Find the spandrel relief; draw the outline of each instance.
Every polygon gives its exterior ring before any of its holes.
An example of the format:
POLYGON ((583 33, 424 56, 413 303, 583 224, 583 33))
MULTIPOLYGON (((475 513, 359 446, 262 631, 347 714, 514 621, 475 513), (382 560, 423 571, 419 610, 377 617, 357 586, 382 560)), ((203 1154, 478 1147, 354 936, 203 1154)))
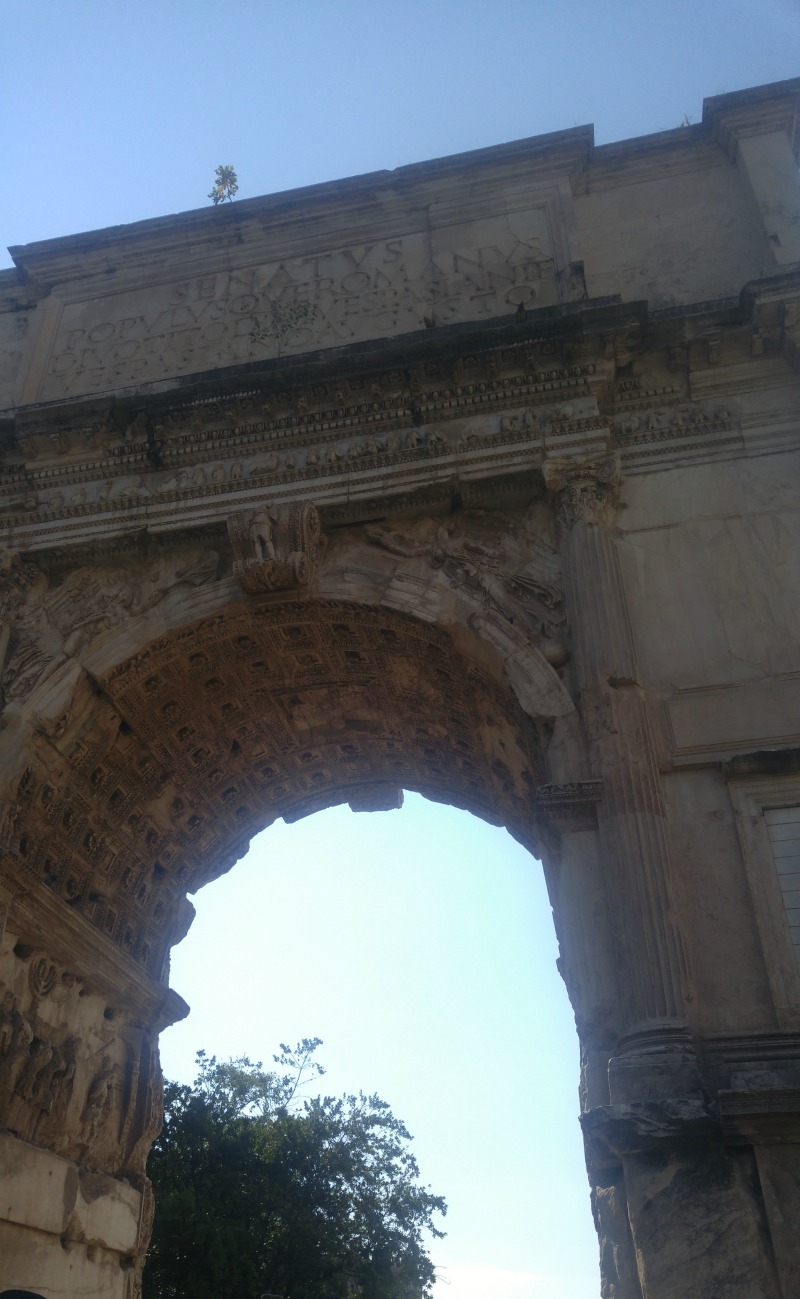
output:
POLYGON ((565 661, 565 621, 558 554, 551 539, 546 515, 536 504, 518 521, 501 512, 467 509, 444 519, 422 518, 409 523, 367 525, 365 531, 371 542, 407 562, 425 563, 429 568, 441 573, 447 584, 483 608, 518 626, 541 647, 549 659, 557 664, 565 661))
POLYGON ((217 578, 218 556, 213 550, 196 548, 157 558, 149 563, 128 567, 85 567, 73 570, 59 583, 12 552, 4 559, 4 582, 0 597, 0 621, 10 629, 1 673, 4 700, 20 700, 65 660, 78 657, 96 637, 157 606, 175 591, 205 584, 217 578))

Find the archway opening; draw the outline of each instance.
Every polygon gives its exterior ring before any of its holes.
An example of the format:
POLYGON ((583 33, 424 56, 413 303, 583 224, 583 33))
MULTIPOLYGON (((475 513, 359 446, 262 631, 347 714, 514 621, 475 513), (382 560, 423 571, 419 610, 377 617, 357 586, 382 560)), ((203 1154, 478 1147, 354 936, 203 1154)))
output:
POLYGON ((502 829, 411 793, 400 811, 355 818, 346 807, 333 808, 288 826, 280 821, 255 839, 249 853, 224 880, 213 882, 194 899, 199 913, 188 936, 174 954, 172 981, 193 1007, 190 1016, 162 1036, 165 1075, 190 1082, 198 1047, 225 1057, 245 1053, 268 1062, 276 1043, 314 1034, 324 1038, 322 1092, 377 1091, 410 1128, 423 1179, 450 1201, 445 1240, 431 1246, 441 1277, 436 1294, 453 1299, 569 1299, 597 1288, 597 1255, 577 1113, 578 1050, 571 1010, 555 964, 557 949, 541 866, 502 829))
MULTIPOLYGON (((170 949, 187 933, 193 910, 184 898, 228 871, 263 827, 316 819, 311 814, 349 804, 354 811, 397 809, 404 789, 478 818, 467 823, 505 828, 525 853, 528 874, 540 844, 553 847, 556 837, 537 803, 555 719, 524 712, 506 674, 507 661, 498 648, 462 620, 437 626, 392 609, 321 599, 243 601, 224 587, 195 622, 125 629, 122 656, 110 640, 75 679, 69 709, 31 735, 29 764, 21 780, 13 848, 29 874, 40 871, 39 893, 61 907, 72 942, 98 935, 90 957, 98 973, 91 986, 75 983, 63 995, 80 1007, 82 1037, 75 1051, 74 1118, 52 1137, 60 1154, 141 1184, 146 1153, 158 1127, 156 1030, 180 1015, 179 999, 167 993, 170 949), (98 1119, 88 1112, 96 1094, 98 1119)), ((482 1165, 485 1212, 492 1211, 498 1151, 520 1148, 517 1121, 538 1150, 541 1128, 553 1128, 547 1104, 535 1101, 532 1062, 515 1084, 526 1098, 526 1119, 510 1122, 503 1095, 473 1097, 461 1122, 467 1143, 476 1110, 491 1110, 482 1165)), ((573 1044, 560 1053, 534 1023, 505 1033, 537 1043, 538 1049, 570 1063, 560 1089, 568 1099, 570 1128, 577 1143, 577 1053, 573 1044)), ((414 1128, 420 1126, 385 1081, 354 1077, 344 1088, 375 1086, 414 1128)), ((274 1044, 262 1036, 233 1048, 264 1056, 274 1044)), ((325 1025, 306 1022, 278 1036, 325 1035, 325 1025)), ((485 1073, 490 1053, 486 1050, 462 1065, 462 1073, 485 1073)), ((496 1268, 520 1279, 531 1290, 529 1269, 496 1268)), ((23 1137, 37 1117, 25 1110, 17 1127, 23 1137)), ((587 1227, 586 1188, 573 1200, 587 1227)), ((480 1042, 492 1034, 491 1017, 474 1032, 480 1042)), ((538 1184, 553 1182, 554 1155, 538 1184)), ((527 1196, 520 1195, 514 1214, 527 1216, 527 1196)), ((558 1279, 549 1276, 545 1292, 552 1299, 558 1279)), ((448 836, 436 831, 429 840, 447 845, 448 836)), ((224 1055, 222 1044, 207 1040, 206 1048, 224 1055)), ((487 862, 503 853, 487 846, 487 862)))

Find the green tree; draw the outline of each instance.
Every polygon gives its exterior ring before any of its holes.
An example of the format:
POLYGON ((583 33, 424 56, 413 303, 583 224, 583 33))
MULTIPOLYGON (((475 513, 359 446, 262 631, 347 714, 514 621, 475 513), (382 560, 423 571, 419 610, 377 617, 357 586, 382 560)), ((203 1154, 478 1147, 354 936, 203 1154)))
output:
POLYGON ((226 200, 232 201, 239 188, 237 173, 232 165, 221 165, 216 168, 214 185, 208 196, 215 206, 226 200))
POLYGON ((418 1184, 419 1169, 408 1147, 411 1136, 378 1096, 302 1097, 301 1090, 323 1072, 313 1057, 320 1040, 307 1038, 292 1050, 282 1043, 274 1071, 242 1059, 222 1063, 199 1053, 199 1074, 192 1088, 168 1082, 165 1093, 165 1123, 148 1165, 156 1198, 154 1232, 144 1276, 144 1299, 254 1299, 265 1291, 295 1299, 348 1299, 430 1299, 435 1270, 426 1249, 426 1233, 441 1237, 432 1216, 446 1213, 445 1201, 418 1184))

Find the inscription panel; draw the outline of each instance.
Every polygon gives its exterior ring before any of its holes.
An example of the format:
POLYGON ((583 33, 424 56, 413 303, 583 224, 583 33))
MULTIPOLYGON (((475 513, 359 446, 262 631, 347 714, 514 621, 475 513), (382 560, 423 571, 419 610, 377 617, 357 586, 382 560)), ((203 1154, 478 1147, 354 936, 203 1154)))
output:
MULTIPOLYGON (((560 299, 557 269, 547 204, 517 212, 301 256, 251 262, 232 269, 221 269, 81 300, 49 299, 38 372, 29 376, 23 400, 50 400, 118 389, 180 375, 401 334, 448 324, 510 314, 519 307, 548 306, 560 299)), ((564 291, 574 297, 574 284, 564 291)))
POLYGON ((13 404, 14 387, 21 365, 29 323, 30 312, 16 310, 5 314, 0 314, 0 409, 10 408, 13 404))

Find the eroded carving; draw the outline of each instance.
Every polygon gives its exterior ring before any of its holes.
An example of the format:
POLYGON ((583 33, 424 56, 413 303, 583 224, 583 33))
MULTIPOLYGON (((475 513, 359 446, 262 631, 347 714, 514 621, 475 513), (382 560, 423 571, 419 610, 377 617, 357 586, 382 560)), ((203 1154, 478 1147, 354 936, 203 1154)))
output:
POLYGON ((403 527, 379 524, 367 526, 366 532, 371 541, 403 559, 424 558, 431 568, 440 571, 450 585, 476 602, 483 609, 493 611, 512 623, 518 624, 536 639, 549 643, 556 661, 563 662, 566 655, 563 644, 565 629, 559 558, 534 505, 519 522, 498 511, 465 510, 444 521, 424 518, 403 527))
MULTIPOLYGON (((0 981, 0 1127, 85 1165, 112 1173, 125 1166, 136 1172, 143 1171, 144 1155, 138 1145, 147 1116, 134 1114, 128 1158, 120 1140, 126 1105, 120 1059, 125 1046, 104 1015, 102 1002, 87 1003, 75 1001, 54 1017, 50 1011, 47 1015, 30 987, 20 996, 0 981)), ((18 969, 29 958, 5 957, 18 969)))
POLYGON ((228 532, 235 558, 235 573, 242 588, 249 593, 307 586, 315 576, 321 537, 320 519, 316 507, 308 502, 279 506, 264 505, 260 509, 231 516, 228 520, 228 532))
POLYGON ((81 1118, 81 1138, 84 1150, 84 1161, 95 1148, 112 1111, 117 1087, 117 1069, 108 1056, 104 1056, 99 1070, 94 1076, 89 1086, 86 1100, 81 1118))
POLYGON ((558 459, 544 460, 542 471, 548 489, 559 498, 559 516, 563 526, 568 527, 578 521, 596 524, 609 521, 613 515, 622 481, 617 455, 607 455, 588 459, 558 459))
POLYGON ((0 1126, 4 1126, 18 1078, 25 1066, 33 1039, 33 1030, 27 1019, 18 1009, 15 998, 10 990, 4 990, 0 1013, 0 1042, 4 1043, 0 1059, 0 1126))
POLYGON ((71 571, 61 583, 54 582, 41 570, 12 552, 4 557, 3 587, 0 593, 0 618, 8 625, 9 633, 1 684, 6 699, 21 699, 68 658, 77 658, 96 637, 157 606, 175 589, 201 585, 216 578, 218 558, 213 550, 195 548, 153 560, 148 564, 125 567, 82 567, 71 571))
POLYGON ((49 995, 54 989, 59 973, 55 965, 44 952, 38 952, 33 954, 30 960, 28 969, 30 989, 33 995, 37 1000, 49 995))
POLYGON ((561 830, 575 830, 594 827, 596 823, 595 806, 602 798, 602 780, 585 780, 561 784, 547 784, 539 786, 536 792, 536 805, 550 823, 561 830))

